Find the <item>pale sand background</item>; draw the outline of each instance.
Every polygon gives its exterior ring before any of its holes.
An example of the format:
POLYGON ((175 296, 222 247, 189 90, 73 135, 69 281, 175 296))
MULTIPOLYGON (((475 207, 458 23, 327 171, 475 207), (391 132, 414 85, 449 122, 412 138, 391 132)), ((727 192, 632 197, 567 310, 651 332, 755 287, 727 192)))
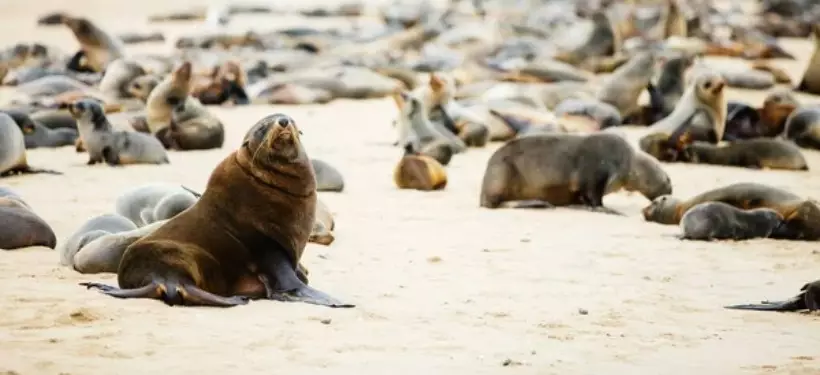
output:
MULTIPOLYGON (((310 155, 330 161, 344 173, 347 183, 343 194, 320 194, 337 215, 337 241, 330 247, 309 245, 305 260, 315 286, 359 306, 348 311, 263 301, 232 309, 170 308, 153 300, 118 300, 81 288, 77 282, 99 280, 116 283, 114 275, 84 276, 58 266, 56 252, 44 248, 0 253, 0 369, 22 374, 116 374, 161 372, 168 374, 262 373, 313 374, 589 374, 604 371, 617 374, 820 374, 820 318, 796 314, 736 312, 722 309, 722 305, 793 296, 803 283, 820 278, 818 244, 767 240, 716 243, 682 242, 674 237, 679 228, 642 222, 638 212, 648 202, 638 195, 614 194, 605 203, 630 215, 626 218, 562 209, 549 211, 483 210, 476 207, 485 162, 497 145, 456 156, 448 168, 449 184, 444 192, 424 193, 396 190, 390 176, 400 151, 389 146, 394 137, 389 124, 396 111, 388 99, 367 102, 338 101, 325 106, 216 109, 229 132, 224 150, 171 154, 171 166, 114 168, 84 165, 87 157, 68 148, 30 151, 31 164, 61 170, 65 176, 22 176, 1 181, 17 190, 53 227, 62 241, 91 216, 112 211, 115 197, 126 188, 151 181, 171 181, 202 190, 212 168, 239 144, 242 135, 256 120, 277 110, 291 114, 302 127, 310 155)), ((764 182, 820 199, 820 154, 806 150, 812 172, 778 172, 702 166, 666 165, 677 195, 686 197, 716 186, 743 181, 764 182)), ((64 28, 35 28, 35 18, 67 1, 0 0, 0 46, 20 40, 75 44, 64 28)), ((183 1, 72 0, 86 14, 114 33, 143 27, 146 14, 183 1)), ((789 43, 802 60, 784 65, 797 80, 807 60, 808 43, 789 43)), ((243 18, 259 30, 274 27, 276 21, 267 17, 243 18)), ((156 30, 195 29, 195 24, 148 27, 156 30)), ((760 104, 762 94, 744 95, 750 103, 760 104)))

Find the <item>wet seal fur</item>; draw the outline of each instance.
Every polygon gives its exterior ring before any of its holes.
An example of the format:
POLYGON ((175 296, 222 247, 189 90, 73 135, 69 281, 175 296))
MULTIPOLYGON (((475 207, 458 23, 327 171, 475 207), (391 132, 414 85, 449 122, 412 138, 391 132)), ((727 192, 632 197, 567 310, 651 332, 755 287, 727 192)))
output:
POLYGON ((673 191, 669 177, 652 157, 634 149, 620 135, 604 132, 584 136, 571 134, 536 134, 511 140, 497 150, 490 158, 484 175, 480 200, 480 206, 488 208, 498 208, 503 202, 540 200, 547 206, 582 205, 596 211, 615 213, 603 206, 603 195, 623 189, 638 191, 650 200, 673 191))
POLYGON ((56 245, 56 237, 51 227, 39 216, 29 206, 22 198, 9 188, 0 187, 0 249, 11 250, 33 246, 42 246, 54 249, 56 245))
POLYGON ((744 210, 760 208, 767 208, 777 211, 783 218, 783 224, 769 237, 779 239, 802 240, 815 241, 820 239, 820 208, 815 201, 803 198, 788 191, 757 183, 738 183, 707 191, 691 198, 683 200, 667 195, 656 198, 651 204, 642 210, 645 221, 669 225, 675 225, 679 224, 684 214, 693 207, 699 204, 707 202, 722 202, 744 210))
POLYGON ((272 300, 302 302, 335 307, 354 307, 306 285, 307 278, 299 263, 314 223, 316 201, 315 178, 310 161, 299 139, 299 131, 291 118, 281 113, 264 117, 250 129, 241 147, 221 162, 212 173, 205 191, 195 205, 167 222, 151 234, 137 241, 125 250, 117 273, 120 288, 97 283, 83 283, 86 287, 99 289, 102 293, 119 298, 149 298, 160 299, 170 305, 202 305, 226 307, 247 304, 249 298, 267 298, 272 300))
POLYGON ((778 230, 783 222, 783 218, 778 212, 768 208, 760 208, 748 210, 743 210, 721 202, 706 202, 697 205, 688 210, 683 216, 680 223, 683 239, 696 240, 743 240, 757 238, 767 238, 778 230))
POLYGON ((70 113, 75 117, 83 144, 89 155, 88 165, 104 162, 110 165, 147 164, 165 164, 169 163, 167 152, 157 139, 147 134, 138 132, 120 131, 115 130, 107 118, 100 103, 94 100, 85 99, 73 103, 69 108, 70 113))
POLYGON ((791 312, 805 310, 812 312, 820 310, 820 279, 802 286, 799 294, 787 300, 781 301, 763 301, 759 304, 745 304, 725 306, 726 309, 766 311, 791 312))
POLYGON ((445 188, 447 183, 447 175, 443 166, 437 161, 431 157, 419 153, 414 150, 412 143, 405 144, 404 154, 394 170, 393 179, 396 186, 400 189, 412 189, 426 191, 440 190, 445 188))
POLYGON ((57 171, 31 167, 27 164, 25 141, 23 133, 12 117, 4 113, 0 113, 0 178, 14 174, 40 174, 38 173, 61 175, 62 173, 57 171))

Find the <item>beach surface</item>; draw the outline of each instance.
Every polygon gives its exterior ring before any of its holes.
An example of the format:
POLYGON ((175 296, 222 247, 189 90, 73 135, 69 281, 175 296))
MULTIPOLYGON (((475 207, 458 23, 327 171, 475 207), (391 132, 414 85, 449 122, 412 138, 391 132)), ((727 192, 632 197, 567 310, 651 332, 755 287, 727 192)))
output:
MULTIPOLYGON (((61 242, 94 215, 113 212, 115 197, 132 186, 159 181, 178 183, 202 192, 213 168, 239 145, 244 134, 259 118, 277 112, 289 113, 300 126, 309 155, 333 163, 346 178, 344 193, 319 193, 336 217, 336 241, 329 247, 309 244, 302 262, 310 269, 311 285, 358 307, 351 309, 332 309, 304 304, 258 301, 231 309, 168 307, 155 300, 118 300, 76 285, 87 280, 116 284, 115 274, 83 275, 59 265, 57 251, 39 248, 0 252, 0 374, 361 374, 705 374, 820 374, 820 316, 747 312, 724 310, 723 305, 791 298, 803 284, 820 278, 820 247, 817 243, 767 240, 736 242, 695 242, 678 240, 679 227, 645 223, 639 211, 650 202, 638 194, 618 193, 607 196, 604 204, 627 214, 622 217, 569 209, 533 210, 488 210, 477 207, 485 163, 500 143, 455 156, 448 169, 447 189, 431 193, 398 190, 392 183, 392 171, 401 154, 390 124, 397 112, 392 101, 387 99, 363 101, 338 100, 326 105, 212 108, 227 130, 224 149, 170 153, 171 165, 113 167, 85 165, 88 155, 76 153, 73 147, 29 150, 30 165, 62 171, 63 176, 31 175, 2 179, 0 183, 17 191, 52 226, 61 242)), ((810 172, 789 172, 675 164, 663 165, 673 182, 675 196, 686 197, 734 182, 761 182, 820 200, 820 152, 805 150, 810 172)), ((175 36, 198 30, 198 23, 147 24, 148 14, 204 2, 143 0, 133 1, 73 0, 69 11, 87 16, 111 32, 164 31, 168 43, 129 47, 129 52, 168 52, 175 36)), ((36 27, 36 18, 46 12, 64 9, 64 0, 0 0, 0 47, 20 41, 42 41, 73 50, 77 44, 65 27, 36 27)), ((332 20, 260 15, 236 17, 229 28, 266 30, 293 25, 332 25, 332 20)), ((809 41, 785 41, 786 48, 798 56, 798 61, 775 61, 798 82, 812 50, 809 41)), ((730 89, 730 97, 758 106, 766 93, 730 89)), ((801 96, 805 103, 818 102, 817 97, 801 96)))

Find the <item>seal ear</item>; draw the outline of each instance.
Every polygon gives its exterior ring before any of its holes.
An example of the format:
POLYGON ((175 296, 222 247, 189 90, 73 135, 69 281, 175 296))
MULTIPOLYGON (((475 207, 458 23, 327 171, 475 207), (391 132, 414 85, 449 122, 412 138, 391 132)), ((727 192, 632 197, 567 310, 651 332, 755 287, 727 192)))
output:
POLYGON ((435 73, 431 73, 430 75, 429 84, 432 90, 436 92, 439 92, 443 90, 446 85, 446 83, 436 74, 435 73))

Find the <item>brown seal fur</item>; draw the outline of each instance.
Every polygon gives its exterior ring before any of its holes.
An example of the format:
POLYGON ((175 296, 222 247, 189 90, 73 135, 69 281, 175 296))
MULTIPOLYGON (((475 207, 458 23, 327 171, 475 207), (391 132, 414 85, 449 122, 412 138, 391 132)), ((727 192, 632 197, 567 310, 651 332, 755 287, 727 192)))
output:
POLYGON ((798 294, 790 299, 782 301, 763 301, 759 304, 747 304, 724 306, 728 309, 766 311, 777 311, 786 312, 806 310, 812 312, 820 310, 820 280, 803 285, 798 294))
POLYGON ((169 304, 232 306, 248 303, 248 298, 264 297, 282 301, 297 301, 336 307, 352 307, 306 285, 306 277, 298 266, 314 222, 316 203, 315 179, 310 161, 299 139, 299 131, 291 118, 281 113, 264 117, 249 130, 241 147, 221 162, 212 173, 202 197, 191 207, 173 218, 149 235, 137 241, 125 250, 118 271, 118 282, 121 289, 97 283, 83 283, 89 288, 94 287, 106 294, 121 298, 157 298, 169 304))
POLYGON ((412 189, 425 191, 440 190, 445 188, 447 183, 447 176, 444 167, 437 161, 431 157, 419 153, 414 150, 411 142, 405 145, 405 151, 403 156, 394 170, 393 179, 397 187, 401 189, 412 189))
POLYGON ((685 162, 764 169, 797 170, 807 171, 809 169, 806 161, 799 147, 789 141, 767 138, 754 138, 756 139, 737 140, 725 145, 716 145, 706 142, 695 142, 686 146, 682 151, 681 160, 685 162))
POLYGON ((814 240, 820 239, 820 207, 813 201, 784 190, 761 184, 753 183, 736 183, 702 193, 686 200, 681 200, 668 195, 656 198, 650 205, 643 209, 643 215, 646 221, 670 225, 675 225, 679 224, 683 215, 691 208, 701 203, 710 202, 722 202, 743 209, 769 208, 778 212, 784 219, 784 224, 771 236, 772 238, 814 240))
POLYGON ((60 18, 61 23, 70 29, 81 46, 81 50, 75 58, 82 56, 83 62, 83 67, 87 68, 94 72, 102 72, 111 61, 124 57, 124 47, 121 41, 101 29, 88 19, 81 17, 74 17, 63 13, 60 18))
POLYGON ((820 95, 820 24, 816 24, 812 26, 812 37, 814 46, 812 54, 802 78, 795 90, 816 95, 820 95))
POLYGON ((603 207, 603 198, 605 194, 623 189, 639 192, 650 200, 672 191, 671 182, 668 177, 652 158, 638 153, 619 135, 611 133, 595 133, 587 136, 568 134, 535 134, 511 140, 495 152, 490 158, 483 178, 480 205, 487 208, 498 208, 503 202, 540 200, 549 206, 583 205, 599 211, 612 212, 603 207))
POLYGON ((51 227, 41 218, 37 215, 25 201, 9 188, 0 187, 0 249, 11 250, 33 246, 44 246, 54 249, 56 245, 56 237, 51 227))
POLYGON ((209 105, 218 105, 226 103, 241 104, 249 104, 250 101, 245 90, 247 83, 247 77, 245 72, 238 61, 230 60, 214 68, 209 77, 196 77, 192 84, 191 96, 199 99, 202 104, 209 105))
POLYGON ((777 231, 783 221, 783 217, 776 211, 768 208, 760 208, 748 210, 743 210, 721 202, 706 202, 694 206, 683 215, 681 222, 682 238, 692 240, 741 240, 757 238, 766 238, 777 231))

